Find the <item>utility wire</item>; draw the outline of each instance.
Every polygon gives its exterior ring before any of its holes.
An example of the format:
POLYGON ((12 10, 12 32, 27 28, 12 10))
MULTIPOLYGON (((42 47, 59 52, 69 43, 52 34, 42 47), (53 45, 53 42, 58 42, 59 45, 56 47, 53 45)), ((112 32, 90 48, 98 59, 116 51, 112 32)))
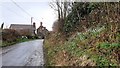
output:
POLYGON ((4 6, 8 11, 12 12, 17 15, 23 18, 23 17, 27 19, 25 16, 21 15, 20 15, 14 11, 9 8, 5 6, 4 6))
POLYGON ((15 2, 16 1, 11 0, 12 2, 24 12, 28 15, 31 16, 28 12, 27 12, 15 2))
MULTIPOLYGON (((11 0, 14 4, 24 12, 31 17, 35 18, 34 17, 32 15, 27 12, 15 2, 16 1, 11 0)), ((39 20, 40 22, 40 20, 36 18, 34 19, 39 20)))

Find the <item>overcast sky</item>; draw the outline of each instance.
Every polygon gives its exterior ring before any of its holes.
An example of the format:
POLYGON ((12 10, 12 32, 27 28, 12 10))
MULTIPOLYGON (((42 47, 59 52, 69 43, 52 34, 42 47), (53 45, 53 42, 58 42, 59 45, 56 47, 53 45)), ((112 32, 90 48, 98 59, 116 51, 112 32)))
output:
MULTIPOLYGON (((30 22, 31 17, 33 17, 33 22, 37 23, 36 24, 37 29, 38 28, 40 24, 40 22, 43 22, 43 26, 45 26, 48 30, 52 30, 52 26, 53 22, 57 19, 57 16, 55 12, 49 5, 49 3, 53 0, 0 0, 0 24, 1 26, 2 22, 6 23, 4 24, 4 28, 7 28, 5 27, 9 28, 10 24, 31 24, 31 20, 30 22)), ((95 0, 77 0, 80 1, 97 1, 95 0)), ((110 1, 117 1, 119 0, 108 0, 110 1)), ((102 0, 96 0, 99 1, 104 1, 102 0)), ((74 1, 72 0, 67 0, 70 1, 74 1)), ((107 1, 109 1, 107 0, 105 0, 107 1)))
POLYGON ((33 17, 33 22, 37 23, 36 24, 37 29, 40 25, 40 22, 43 22, 43 26, 45 26, 48 30, 52 30, 52 25, 53 23, 57 18, 55 11, 49 6, 49 2, 46 0, 47 1, 43 0, 45 1, 38 0, 40 1, 35 0, 37 1, 29 0, 12 0, 14 1, 10 0, 5 0, 1 3, 0 4, 1 13, 0 16, 0 23, 1 25, 3 21, 5 24, 4 23, 4 28, 8 27, 9 29, 10 24, 31 24, 31 17, 33 17))

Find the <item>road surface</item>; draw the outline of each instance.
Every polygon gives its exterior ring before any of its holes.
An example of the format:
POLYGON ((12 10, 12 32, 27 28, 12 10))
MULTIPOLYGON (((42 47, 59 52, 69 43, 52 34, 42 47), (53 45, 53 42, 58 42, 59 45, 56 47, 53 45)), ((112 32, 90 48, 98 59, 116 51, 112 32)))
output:
POLYGON ((44 64, 43 48, 43 40, 42 40, 38 39, 40 40, 35 40, 21 43, 17 44, 14 45, 8 48, 3 48, 2 51, 3 52, 2 55, 2 66, 43 66, 44 64))

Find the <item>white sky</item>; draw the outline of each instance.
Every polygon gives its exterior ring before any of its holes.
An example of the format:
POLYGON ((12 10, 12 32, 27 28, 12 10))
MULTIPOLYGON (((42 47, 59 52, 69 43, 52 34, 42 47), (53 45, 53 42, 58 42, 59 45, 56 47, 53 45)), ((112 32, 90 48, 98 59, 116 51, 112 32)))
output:
POLYGON ((31 17, 33 17, 33 22, 37 23, 36 24, 37 29, 40 25, 40 22, 43 22, 43 26, 45 26, 48 30, 52 30, 52 25, 53 23, 57 18, 55 11, 49 6, 49 2, 47 0, 43 2, 40 2, 40 0, 39 1, 37 0, 36 1, 30 0, 13 0, 14 1, 28 13, 31 15, 29 15, 27 14, 18 7, 12 2, 12 0, 3 0, 2 4, 1 2, 0 5, 0 12, 1 10, 0 17, 0 25, 1 25, 3 21, 4 23, 4 28, 8 27, 9 29, 10 24, 31 24, 31 17))
MULTIPOLYGON (((54 10, 49 6, 49 2, 53 1, 51 0, 0 0, 0 26, 4 21, 5 25, 4 23, 4 28, 7 28, 5 27, 9 28, 10 24, 31 24, 31 17, 34 17, 33 20, 36 24, 37 29, 38 28, 40 24, 40 22, 43 22, 43 26, 45 26, 48 30, 52 30, 52 26, 53 22, 57 19, 57 16, 54 10), (30 16, 24 12, 11 1, 14 1, 28 13, 30 14, 30 16)), ((89 1, 87 0, 77 0, 80 1, 89 1)), ((119 0, 112 0, 114 1, 118 1, 119 0)), ((69 0, 67 1, 71 1, 73 0, 69 0)), ((102 0, 97 0, 100 1, 102 0)), ((95 0, 91 0, 93 1, 95 0)), ((113 1, 111 0, 109 0, 111 1, 113 1)))

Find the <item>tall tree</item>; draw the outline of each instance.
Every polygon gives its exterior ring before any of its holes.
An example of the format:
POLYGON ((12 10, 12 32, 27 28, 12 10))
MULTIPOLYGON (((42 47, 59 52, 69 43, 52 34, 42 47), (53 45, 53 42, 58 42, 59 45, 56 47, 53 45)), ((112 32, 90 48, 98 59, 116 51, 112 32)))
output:
POLYGON ((73 3, 71 2, 67 2, 67 0, 63 0, 65 1, 63 2, 59 0, 54 1, 56 2, 51 2, 50 4, 51 8, 52 8, 56 11, 57 11, 58 16, 58 20, 62 19, 66 19, 65 18, 67 15, 69 11, 70 7, 70 3, 73 3), (68 10, 68 8, 69 8, 69 9, 68 10))

